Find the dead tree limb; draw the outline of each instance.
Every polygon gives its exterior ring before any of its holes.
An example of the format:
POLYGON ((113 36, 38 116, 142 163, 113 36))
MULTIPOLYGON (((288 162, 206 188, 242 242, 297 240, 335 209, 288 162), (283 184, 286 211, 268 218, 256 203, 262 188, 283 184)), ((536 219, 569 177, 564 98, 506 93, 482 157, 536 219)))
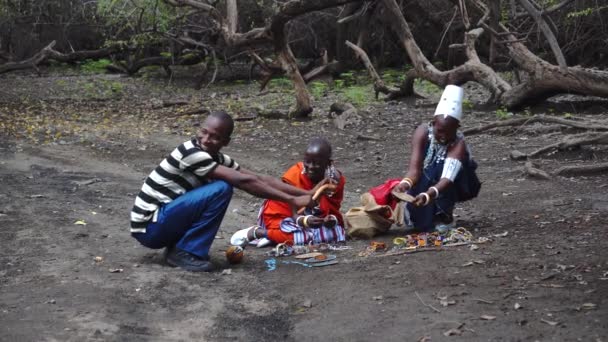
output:
POLYGON ((535 157, 553 150, 564 150, 570 148, 577 148, 581 146, 595 144, 608 144, 608 133, 597 133, 595 134, 586 133, 565 137, 562 141, 544 146, 534 151, 527 154, 516 151, 511 151, 511 158, 517 160, 535 157))
POLYGON ((312 80, 322 75, 327 73, 331 70, 338 68, 340 63, 337 61, 328 62, 328 58, 327 51, 328 50, 324 49, 321 56, 320 61, 321 59, 321 65, 313 68, 309 71, 304 74, 303 77, 305 82, 308 83, 312 80))
MULTIPOLYGON (((514 108, 537 103, 557 94, 566 93, 596 96, 608 98, 608 71, 571 67, 564 68, 547 62, 534 54, 512 33, 503 24, 499 25, 500 32, 495 32, 508 40, 506 47, 512 60, 521 70, 526 72, 528 76, 525 81, 512 87, 510 86, 497 98, 497 102, 502 104, 509 108, 514 108)), ((474 17, 481 18, 487 11, 487 7, 481 0, 467 0, 469 13, 474 17)), ((486 23, 480 23, 484 28, 491 29, 486 23)), ((455 4, 459 0, 452 0, 455 4)))
POLYGON ((442 35, 439 43, 434 54, 433 53, 433 58, 437 58, 438 55, 441 48, 443 44, 444 39, 447 33, 450 29, 458 13, 458 7, 455 6, 454 12, 451 19, 450 20, 447 24, 442 35))
MULTIPOLYGON (((295 89, 296 103, 291 115, 295 117, 306 117, 312 110, 310 95, 307 90, 306 83, 299 69, 298 65, 286 39, 285 26, 290 20, 307 13, 347 4, 353 2, 362 2, 362 0, 294 0, 280 4, 278 10, 274 13, 265 27, 255 28, 243 33, 236 32, 238 19, 237 0, 230 0, 226 2, 226 18, 223 18, 216 8, 202 1, 194 0, 163 0, 169 4, 177 7, 188 6, 199 9, 212 17, 215 27, 219 32, 225 45, 234 48, 247 48, 257 44, 270 44, 273 48, 276 58, 276 65, 281 68, 281 72, 287 75, 292 81, 295 89)), ((267 68, 268 74, 263 82, 263 86, 268 82, 273 73, 273 69, 267 68)))
POLYGON ((477 39, 484 31, 479 27, 467 31, 463 45, 468 58, 467 62, 450 70, 442 71, 436 68, 423 53, 417 44, 396 0, 380 0, 384 10, 382 14, 386 25, 392 29, 407 54, 414 68, 408 72, 402 91, 407 96, 413 94, 414 78, 423 78, 441 87, 451 84, 461 85, 472 80, 481 84, 491 92, 490 102, 498 103, 509 108, 516 108, 537 103, 557 94, 565 93, 598 96, 608 98, 608 71, 553 65, 535 55, 511 32, 500 22, 495 30, 483 21, 476 19, 487 18, 490 11, 482 0, 451 0, 454 4, 460 7, 462 15, 472 15, 473 21, 463 19, 464 23, 477 22, 485 29, 497 35, 505 46, 511 58, 520 70, 526 72, 527 76, 523 82, 513 86, 507 82, 491 68, 480 61, 474 46, 477 39))
POLYGON ((558 124, 566 126, 588 130, 608 131, 608 123, 604 124, 600 123, 591 123, 583 121, 577 121, 570 119, 565 119, 556 117, 541 115, 537 115, 527 118, 520 118, 502 121, 492 122, 482 126, 470 128, 462 132, 466 135, 472 135, 482 133, 492 129, 502 127, 517 126, 535 123, 549 123, 558 124))
POLYGON ((556 176, 561 176, 568 177, 582 175, 588 175, 605 174, 608 170, 608 162, 588 165, 569 165, 561 167, 554 171, 555 172, 548 173, 534 166, 532 162, 529 161, 525 163, 524 170, 530 177, 548 180, 556 176))
POLYGON ((89 59, 95 59, 109 56, 114 53, 124 48, 124 46, 118 44, 109 46, 98 50, 91 50, 77 51, 69 53, 61 53, 55 50, 56 41, 53 41, 33 56, 25 60, 17 62, 10 62, 0 65, 0 74, 11 71, 29 69, 35 69, 38 74, 39 72, 38 65, 48 60, 54 60, 60 62, 69 63, 89 59))
POLYGON ((532 176, 530 177, 537 178, 547 180, 551 179, 551 176, 546 172, 534 166, 532 162, 528 160, 525 164, 524 169, 527 175, 532 176))
POLYGON ((10 62, 0 65, 0 74, 11 71, 18 70, 29 69, 34 68, 39 74, 38 66, 42 61, 46 60, 51 53, 51 51, 56 44, 56 41, 52 41, 52 42, 35 55, 25 60, 18 62, 10 62))
POLYGON ((522 6, 532 17, 536 22, 546 39, 555 57, 558 64, 564 72, 566 70, 567 64, 565 58, 557 40, 553 32, 543 17, 541 12, 535 8, 535 6, 528 0, 518 0, 522 6))
POLYGON ((358 46, 354 44, 347 40, 345 44, 354 51, 355 55, 361 60, 368 71, 374 83, 375 97, 378 98, 379 93, 387 94, 389 95, 400 91, 399 89, 395 88, 388 87, 380 77, 376 71, 368 56, 365 51, 358 46))
POLYGON ((600 174, 608 172, 608 163, 598 163, 600 164, 586 165, 579 165, 563 166, 556 170, 553 174, 563 176, 586 175, 600 174))
POLYGON ((498 98, 505 91, 512 87, 488 66, 482 63, 477 55, 475 48, 475 43, 477 39, 483 32, 479 27, 466 33, 464 46, 469 60, 463 64, 451 70, 445 71, 438 70, 427 58, 423 53, 417 44, 396 0, 381 0, 385 10, 383 14, 387 25, 391 28, 399 39, 401 44, 407 53, 414 67, 408 74, 404 83, 408 88, 402 88, 403 93, 407 96, 414 94, 413 89, 414 78, 423 78, 441 87, 451 84, 461 85, 469 81, 476 81, 480 83, 490 90, 493 95, 492 98, 498 98))

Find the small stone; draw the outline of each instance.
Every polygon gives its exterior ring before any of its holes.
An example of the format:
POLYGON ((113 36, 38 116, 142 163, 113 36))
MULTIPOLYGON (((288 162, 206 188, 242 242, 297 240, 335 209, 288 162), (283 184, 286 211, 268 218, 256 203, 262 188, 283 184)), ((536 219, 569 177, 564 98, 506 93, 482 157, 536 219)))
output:
POLYGON ((456 335, 457 336, 461 335, 462 333, 462 331, 458 329, 454 328, 452 329, 450 329, 444 332, 443 335, 447 337, 456 335))
POLYGON ((592 303, 585 303, 579 308, 581 309, 588 310, 592 310, 596 308, 597 306, 596 304, 592 303))

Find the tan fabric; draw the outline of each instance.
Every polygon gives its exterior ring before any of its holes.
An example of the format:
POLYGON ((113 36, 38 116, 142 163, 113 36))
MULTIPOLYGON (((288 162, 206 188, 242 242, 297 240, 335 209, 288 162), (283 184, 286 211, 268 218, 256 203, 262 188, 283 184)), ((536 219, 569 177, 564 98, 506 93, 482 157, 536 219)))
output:
POLYGON ((347 233, 349 237, 354 238, 369 239, 379 234, 386 232, 391 228, 392 224, 403 225, 404 217, 404 202, 399 202, 393 211, 389 205, 378 205, 373 196, 369 193, 364 193, 360 198, 361 206, 352 208, 346 213, 345 218, 347 229, 347 233))

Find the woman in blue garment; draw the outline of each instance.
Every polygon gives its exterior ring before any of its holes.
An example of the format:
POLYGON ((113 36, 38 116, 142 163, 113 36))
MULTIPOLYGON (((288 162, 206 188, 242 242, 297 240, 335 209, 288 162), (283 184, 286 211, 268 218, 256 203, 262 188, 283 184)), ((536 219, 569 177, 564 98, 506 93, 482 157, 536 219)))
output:
POLYGON ((463 88, 453 85, 448 85, 444 91, 435 112, 433 120, 429 123, 420 125, 414 133, 412 140, 412 153, 406 177, 394 188, 396 192, 406 192, 415 197, 414 201, 406 206, 406 223, 417 230, 425 232, 432 231, 436 226, 453 223, 453 210, 456 202, 462 202, 476 197, 480 188, 480 183, 475 172, 477 165, 472 158, 463 136, 458 130, 462 117, 462 110, 463 88))

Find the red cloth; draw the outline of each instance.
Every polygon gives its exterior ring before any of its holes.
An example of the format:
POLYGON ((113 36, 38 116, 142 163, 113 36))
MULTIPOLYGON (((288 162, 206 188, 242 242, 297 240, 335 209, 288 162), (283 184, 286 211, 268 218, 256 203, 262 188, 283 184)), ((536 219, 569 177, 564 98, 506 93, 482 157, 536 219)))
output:
MULTIPOLYGON (((267 235, 269 239, 276 243, 280 243, 288 241, 293 242, 292 234, 284 232, 280 230, 280 224, 283 219, 292 216, 292 210, 288 204, 277 200, 266 200, 263 205, 260 215, 263 224, 267 230, 267 235)), ((319 206, 321 213, 320 217, 324 217, 328 215, 334 215, 338 219, 340 226, 344 224, 342 215, 340 209, 344 194, 345 177, 341 174, 335 193, 330 197, 322 195, 319 200, 319 206)), ((304 166, 302 162, 298 162, 287 170, 281 179, 286 183, 301 189, 308 190, 313 189, 315 185, 302 171, 304 166)))
POLYGON ((400 183, 401 179, 389 179, 382 184, 372 188, 368 191, 374 198, 378 205, 388 205, 394 210, 398 202, 396 198, 392 196, 391 192, 394 187, 400 183))

